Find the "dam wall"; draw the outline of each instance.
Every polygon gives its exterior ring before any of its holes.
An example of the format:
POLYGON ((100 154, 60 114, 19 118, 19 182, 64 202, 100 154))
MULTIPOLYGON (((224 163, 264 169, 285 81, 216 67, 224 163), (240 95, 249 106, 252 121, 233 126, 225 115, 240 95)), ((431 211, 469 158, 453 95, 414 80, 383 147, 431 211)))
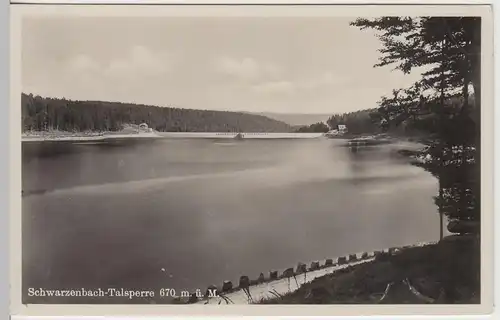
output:
POLYGON ((255 132, 239 132, 241 133, 233 132, 162 132, 157 134, 161 137, 170 138, 201 138, 224 139, 234 139, 239 133, 243 139, 310 139, 323 137, 323 133, 277 133, 255 132))

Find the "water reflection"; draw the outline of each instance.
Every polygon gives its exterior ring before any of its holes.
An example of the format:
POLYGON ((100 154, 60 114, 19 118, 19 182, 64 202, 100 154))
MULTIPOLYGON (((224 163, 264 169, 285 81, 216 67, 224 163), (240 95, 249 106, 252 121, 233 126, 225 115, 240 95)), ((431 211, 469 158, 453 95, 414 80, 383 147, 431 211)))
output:
MULTIPOLYGON (((449 222, 463 221, 480 222, 480 166, 477 162, 477 151, 472 143, 466 144, 467 143, 458 144, 442 141, 431 143, 429 147, 419 155, 419 161, 414 164, 420 166, 435 176, 439 182, 439 192, 435 199, 435 203, 438 207, 439 211, 447 218, 449 222)), ((479 228, 478 224, 473 228, 479 228)))
POLYGON ((348 153, 350 161, 349 160, 350 169, 354 176, 358 176, 363 175, 363 174, 365 170, 367 153, 370 151, 365 147, 353 146, 349 146, 348 149, 348 153))

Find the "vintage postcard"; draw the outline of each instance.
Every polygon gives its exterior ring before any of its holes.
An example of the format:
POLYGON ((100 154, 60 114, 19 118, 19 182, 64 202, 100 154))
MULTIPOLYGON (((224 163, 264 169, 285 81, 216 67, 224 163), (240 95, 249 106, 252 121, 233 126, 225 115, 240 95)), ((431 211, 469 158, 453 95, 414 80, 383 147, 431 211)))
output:
POLYGON ((11 166, 12 313, 20 315, 102 315, 125 314, 175 315, 331 315, 396 314, 484 314, 492 311, 493 241, 492 170, 493 122, 493 23, 490 5, 371 5, 175 5, 163 6, 37 5, 19 4, 11 6, 11 166))

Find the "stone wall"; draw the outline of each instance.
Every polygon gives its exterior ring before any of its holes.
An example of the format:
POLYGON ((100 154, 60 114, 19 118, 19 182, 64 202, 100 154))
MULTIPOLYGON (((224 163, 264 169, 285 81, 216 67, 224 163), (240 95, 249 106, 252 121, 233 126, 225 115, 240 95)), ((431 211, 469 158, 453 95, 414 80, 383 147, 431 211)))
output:
POLYGON ((261 272, 258 277, 253 280, 248 275, 242 275, 240 278, 239 284, 244 284, 243 289, 240 285, 234 286, 232 281, 228 280, 224 281, 220 286, 216 286, 212 285, 208 287, 206 291, 208 296, 209 289, 210 291, 216 290, 217 293, 226 294, 257 285, 271 282, 283 279, 288 279, 294 276, 327 268, 339 266, 350 263, 368 261, 373 259, 378 256, 385 255, 392 255, 397 253, 404 249, 412 247, 425 245, 431 243, 422 243, 414 245, 410 245, 399 247, 393 247, 375 251, 349 254, 335 258, 330 258, 320 261, 312 261, 307 267, 307 264, 301 262, 297 263, 296 267, 290 267, 285 269, 281 272, 274 270, 267 273, 261 272))

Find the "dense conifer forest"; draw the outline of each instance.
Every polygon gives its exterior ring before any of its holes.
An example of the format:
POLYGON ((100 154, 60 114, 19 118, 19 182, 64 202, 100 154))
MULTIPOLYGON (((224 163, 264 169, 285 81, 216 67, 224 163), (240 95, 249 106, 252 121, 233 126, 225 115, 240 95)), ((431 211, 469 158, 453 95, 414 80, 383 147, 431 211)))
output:
POLYGON ((241 132, 292 132, 291 126, 283 122, 277 121, 264 116, 235 112, 185 109, 134 104, 129 103, 94 101, 75 101, 64 99, 47 98, 22 93, 22 125, 23 131, 41 131, 56 130, 72 132, 94 131, 96 132, 117 131, 121 130, 123 124, 136 124, 145 123, 155 130, 163 132, 241 132))

